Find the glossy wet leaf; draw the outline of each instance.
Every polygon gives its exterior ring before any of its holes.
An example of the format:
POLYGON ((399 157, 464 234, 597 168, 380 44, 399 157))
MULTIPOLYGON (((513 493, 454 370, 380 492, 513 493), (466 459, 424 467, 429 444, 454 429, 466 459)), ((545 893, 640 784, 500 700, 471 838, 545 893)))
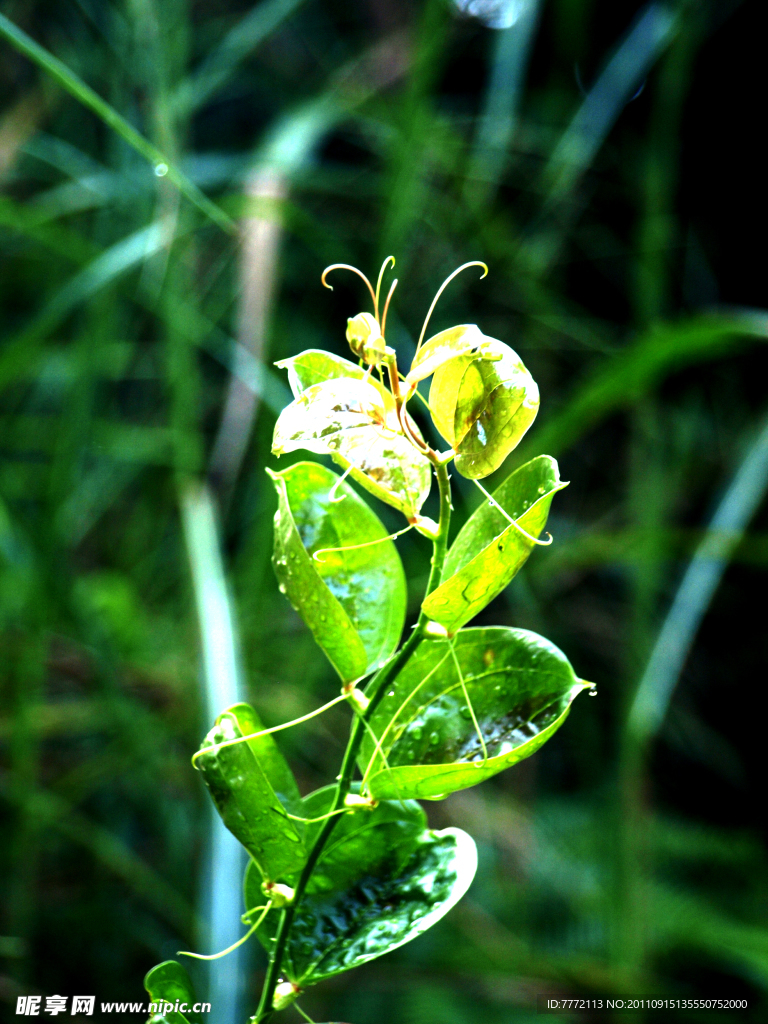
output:
MULTIPOLYGON (((473 839, 459 829, 429 831, 423 810, 413 801, 380 803, 373 811, 361 810, 342 816, 322 855, 295 916, 282 968, 286 977, 304 987, 378 957, 417 937, 444 916, 466 891, 475 875, 477 856, 473 839)), ((330 807, 336 787, 327 787, 304 798, 306 817, 319 817, 330 807)), ((248 908, 263 904, 257 873, 249 866, 245 881, 245 900, 248 908)), ((278 915, 270 914, 257 934, 267 950, 277 927, 278 915)), ((321 825, 308 826, 309 843, 321 825)))
POLYGON ((407 591, 403 568, 394 543, 387 539, 387 530, 362 499, 332 471, 315 463, 301 462, 280 473, 270 473, 278 494, 279 507, 275 516, 274 565, 280 588, 295 606, 344 682, 356 679, 385 661, 398 646, 405 619, 407 591), (366 544, 372 540, 379 543, 344 551, 329 551, 324 549, 366 544), (336 486, 338 502, 329 497, 336 486))
POLYGON ((430 618, 442 624, 450 633, 454 632, 474 617, 509 584, 525 562, 536 544, 526 536, 538 538, 544 530, 553 496, 566 485, 560 480, 557 462, 549 456, 540 456, 516 470, 493 492, 493 500, 520 526, 519 530, 495 507, 485 500, 467 521, 451 546, 445 564, 442 583, 423 603, 424 610, 430 618))
MULTIPOLYGON (((273 563, 280 588, 302 617, 326 655, 344 682, 353 680, 365 674, 368 658, 365 648, 347 613, 321 577, 320 566, 307 551, 294 519, 286 478, 290 470, 278 473, 267 470, 277 490, 278 506, 274 519, 274 540, 273 563)), ((327 494, 338 479, 335 474, 327 470, 315 474, 318 482, 328 479, 327 494)), ((311 467, 312 463, 298 463, 302 467, 311 467)), ((345 502, 349 497, 346 490, 338 489, 346 495, 345 502)), ((303 491, 298 498, 298 504, 302 499, 303 491)), ((310 469, 303 470, 309 475, 310 469)))
POLYGON ((429 401, 435 425, 456 452, 455 467, 464 477, 480 479, 495 471, 518 444, 535 419, 539 405, 538 387, 516 352, 502 342, 484 336, 482 352, 457 357, 442 364, 435 372, 431 385, 429 401))
POLYGON ((330 454, 343 469, 351 468, 352 477, 381 500, 400 510, 410 518, 419 512, 428 495, 431 483, 431 464, 399 430, 390 401, 370 382, 347 377, 339 377, 309 386, 281 414, 275 426, 272 450, 278 456, 297 449, 304 449, 321 454, 330 454))
POLYGON ((456 658, 487 749, 487 761, 469 709, 449 641, 424 641, 392 685, 393 696, 386 696, 371 719, 371 729, 381 744, 381 752, 376 753, 373 738, 366 735, 358 762, 372 796, 383 799, 439 799, 452 792, 473 786, 531 755, 563 724, 573 700, 587 685, 577 678, 564 654, 546 639, 526 630, 496 627, 461 631, 454 639, 456 658))
POLYGON ((406 384, 414 384, 427 378, 448 362, 458 357, 479 353, 488 339, 475 324, 463 324, 445 330, 427 340, 416 353, 406 378, 406 384))
POLYGON ((246 848, 264 879, 275 881, 300 868, 304 862, 303 824, 290 820, 287 813, 295 813, 297 806, 295 782, 291 785, 287 780, 288 769, 269 737, 226 745, 221 745, 257 730, 262 726, 252 708, 244 712, 245 705, 236 705, 221 714, 201 745, 201 752, 196 762, 225 825, 246 848), (287 793, 288 811, 274 786, 287 793), (262 765, 259 754, 265 748, 268 754, 262 765))
MULTIPOLYGON (((290 814, 300 816, 301 796, 293 773, 281 752, 273 735, 256 735, 264 730, 264 725, 252 706, 243 702, 229 707, 226 712, 236 719, 238 728, 242 736, 249 737, 246 744, 254 755, 279 801, 290 814)), ((299 824, 296 830, 303 835, 303 826, 299 824)))
POLYGON ((168 1003, 175 1007, 178 999, 180 1004, 187 1004, 190 1009, 183 1013, 173 1010, 155 1013, 150 1018, 150 1024, 200 1024, 201 1017, 190 1010, 197 1001, 191 980, 185 968, 178 962, 170 960, 157 965, 148 972, 144 980, 144 986, 149 995, 149 1003, 168 1003))

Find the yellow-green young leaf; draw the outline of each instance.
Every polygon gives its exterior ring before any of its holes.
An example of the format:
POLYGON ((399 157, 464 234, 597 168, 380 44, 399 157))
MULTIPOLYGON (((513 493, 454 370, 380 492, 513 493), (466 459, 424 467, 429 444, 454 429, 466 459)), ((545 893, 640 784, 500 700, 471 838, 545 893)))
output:
POLYGON ((403 568, 395 546, 382 523, 358 495, 332 471, 315 463, 301 462, 280 473, 269 472, 278 493, 279 506, 275 518, 274 565, 280 588, 294 605, 344 682, 356 679, 385 662, 398 646, 405 619, 407 593, 403 568), (337 500, 332 502, 331 493, 335 487, 337 500))
MULTIPOLYGON (((385 410, 386 422, 393 432, 399 431, 395 402, 391 392, 375 375, 351 361, 323 350, 311 349, 276 363, 277 367, 288 371, 289 385, 296 399, 310 387, 324 381, 344 377, 361 380, 367 377, 368 382, 379 392, 385 410)), ((413 418, 408 417, 409 428, 419 439, 423 440, 421 433, 413 418)))
POLYGON ((407 438, 388 429, 371 432, 349 432, 341 441, 337 450, 331 452, 334 461, 345 470, 350 469, 351 477, 377 498, 397 509, 410 520, 417 516, 429 494, 431 483, 431 464, 414 446, 407 438))
POLYGON ((414 385, 434 373, 447 362, 461 356, 479 354, 483 349, 488 339, 475 324, 464 324, 447 329, 428 339, 416 353, 405 381, 406 385, 414 385))
POLYGON ((289 771, 270 735, 253 740, 232 743, 262 728, 258 717, 250 706, 240 704, 222 713, 202 743, 196 762, 225 825, 247 850, 265 881, 275 881, 302 868, 305 858, 302 823, 291 821, 287 813, 295 813, 298 805, 296 785, 288 780, 289 771), (275 787, 282 791, 290 810, 282 802, 275 787))
POLYGON ((546 639, 526 630, 496 627, 461 631, 453 640, 423 641, 373 715, 358 760, 367 789, 376 799, 440 799, 451 793, 475 785, 533 754, 563 724, 573 699, 589 685, 578 679, 564 654, 546 639))
MULTIPOLYGON (((310 387, 323 381, 345 377, 360 380, 366 376, 366 369, 351 361, 324 350, 308 349, 298 355, 275 363, 276 367, 288 370, 288 382, 296 399, 310 387)), ((394 400, 390 392, 378 379, 375 375, 370 374, 367 379, 379 392, 388 415, 390 411, 394 412, 394 400)))
MULTIPOLYGON (((281 967, 287 979, 303 987, 360 965, 411 941, 442 918, 467 890, 476 872, 477 856, 474 840, 460 829, 429 831, 423 810, 413 801, 382 802, 375 808, 341 816, 309 882, 305 895, 296 911, 281 967)), ((320 817, 329 810, 337 789, 331 785, 304 798, 304 813, 307 818, 320 817)), ((245 875, 245 904, 250 909, 264 904, 258 874, 250 866, 245 875)), ((270 913, 256 934, 266 949, 271 952, 279 917, 270 913)), ((308 842, 312 842, 323 823, 308 826, 308 842)))
POLYGON ((144 980, 144 986, 149 995, 149 1001, 159 1007, 158 1012, 152 1014, 149 1024, 200 1024, 201 1016, 193 1012, 192 1008, 197 1002, 191 980, 185 968, 176 961, 170 960, 157 965, 148 972, 144 980), (175 1006, 185 1004, 187 1008, 184 1013, 177 1011, 175 1006), (171 1008, 166 1011, 168 1004, 171 1008))
POLYGON ((346 377, 339 377, 317 383, 307 388, 281 412, 274 429, 272 451, 277 456, 299 449, 306 449, 322 455, 339 449, 345 434, 362 431, 375 437, 374 428, 386 428, 386 411, 381 395, 370 382, 346 377))
POLYGON ((311 385, 292 403, 283 410, 275 426, 272 451, 277 455, 303 448, 321 454, 329 454, 363 486, 381 500, 400 510, 410 519, 418 514, 429 492, 431 483, 431 464, 393 424, 392 411, 380 391, 369 382, 342 376, 311 385))
POLYGON ((539 538, 545 526, 554 494, 568 485, 560 480, 557 462, 549 456, 539 456, 516 470, 493 493, 493 504, 485 500, 468 520, 456 538, 447 556, 441 585, 428 596, 423 605, 425 613, 452 633, 468 622, 493 600, 511 581, 526 561, 535 545, 531 538, 539 538))
POLYGON ((431 387, 429 401, 435 425, 457 454, 455 461, 456 468, 463 476, 473 479, 483 478, 496 470, 520 441, 535 419, 539 404, 538 387, 517 354, 502 342, 484 336, 483 348, 476 354, 460 355, 436 368, 431 387))

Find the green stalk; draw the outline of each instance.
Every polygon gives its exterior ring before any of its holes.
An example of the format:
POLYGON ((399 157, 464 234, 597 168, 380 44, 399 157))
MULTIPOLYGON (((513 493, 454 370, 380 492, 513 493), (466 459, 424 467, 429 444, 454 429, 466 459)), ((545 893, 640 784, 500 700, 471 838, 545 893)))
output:
MULTIPOLYGON (((335 798, 328 818, 313 845, 296 887, 293 903, 283 910, 275 941, 275 949, 269 964, 258 1009, 252 1020, 255 1024, 266 1024, 274 1012, 272 1005, 275 988, 278 982, 282 960, 296 911, 324 848, 341 815, 332 813, 341 809, 350 790, 357 757, 369 721, 391 682, 405 666, 421 641, 429 619, 422 609, 411 636, 396 655, 378 671, 368 687, 369 704, 364 714, 357 714, 352 724, 349 741, 343 759, 335 798)), ((440 509, 438 533, 434 541, 430 575, 425 594, 425 598, 440 584, 446 555, 451 512, 451 498, 450 481, 446 463, 434 459, 434 464, 440 492, 440 509)))

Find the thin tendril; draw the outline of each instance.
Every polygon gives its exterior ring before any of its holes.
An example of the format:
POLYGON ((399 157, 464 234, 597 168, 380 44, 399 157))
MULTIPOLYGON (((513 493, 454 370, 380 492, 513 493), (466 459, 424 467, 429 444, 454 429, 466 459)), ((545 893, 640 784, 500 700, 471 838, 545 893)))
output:
POLYGON ((346 551, 364 548, 395 539, 413 529, 415 524, 412 524, 407 527, 390 535, 367 542, 351 545, 318 549, 312 556, 314 560, 321 563, 326 561, 318 557, 321 553, 346 551))
POLYGON ((328 499, 330 503, 335 504, 339 503, 345 499, 346 495, 342 494, 338 497, 338 490, 345 481, 354 467, 354 463, 350 462, 350 464, 344 472, 341 477, 338 478, 329 492, 328 499))
POLYGON ((428 323, 439 298, 446 287, 454 278, 464 270, 473 266, 479 266, 483 268, 485 272, 481 276, 481 281, 488 273, 488 267, 483 261, 472 261, 462 265, 451 273, 444 281, 438 290, 430 306, 423 325, 416 348, 417 354, 421 346, 428 323))
POLYGON ((391 719, 377 742, 366 769, 361 785, 361 789, 365 784, 371 772, 375 760, 378 754, 385 760, 382 748, 384 742, 392 727, 399 717, 402 712, 420 689, 443 664, 449 656, 447 653, 443 658, 425 677, 414 689, 409 695, 391 719))
MULTIPOLYGON (((395 260, 394 256, 387 256, 382 265, 378 276, 374 299, 374 307, 375 317, 377 321, 379 320, 378 307, 381 285, 385 271, 390 260, 394 270, 395 260)), ((386 312, 385 310, 384 318, 386 318, 386 312)), ((383 334, 383 325, 382 327, 382 336, 383 334)))
POLYGON ((321 714, 334 705, 346 699, 346 695, 341 694, 326 704, 318 708, 312 712, 283 724, 206 747, 201 748, 192 756, 192 765, 196 767, 195 761, 205 753, 217 753, 222 749, 280 731, 284 730, 309 720, 321 714))
MULTIPOLYGON (((266 906, 256 906, 258 907, 253 907, 245 911, 241 916, 241 922, 246 925, 250 926, 252 924, 251 917, 254 913, 264 911, 266 906)), ((271 899, 268 903, 272 903, 271 899)))
POLYGON ((210 955, 203 955, 194 953, 187 951, 178 951, 177 955, 182 955, 205 961, 211 961, 216 960, 227 955, 243 944, 258 928, 266 917, 272 906, 272 901, 269 901, 265 907, 261 908, 253 908, 263 910, 261 915, 258 919, 250 928, 246 934, 226 949, 216 954, 210 955))
POLYGON ((295 816, 287 813, 287 817, 292 820, 302 822, 306 824, 318 823, 326 820, 329 818, 339 814, 347 813, 350 809, 346 807, 340 809, 319 817, 310 819, 298 816, 295 816))
POLYGON ((295 1008, 308 1024, 316 1024, 301 1008, 295 1001, 293 1005, 295 1008))
MULTIPOLYGON (((405 799, 404 799, 394 776, 390 776, 390 780, 397 793, 397 800, 405 811, 406 808, 405 799)), ((369 722, 364 717, 362 720, 367 731, 376 744, 377 738, 369 722)), ((387 771, 391 771, 391 767, 386 756, 382 749, 379 752, 385 767, 387 771)), ((365 779, 361 784, 361 795, 365 795, 363 792, 363 787, 365 784, 365 779)))
POLYGON ((430 413, 432 414, 431 406, 427 400, 420 392, 417 387, 413 393, 418 397, 430 413))
MULTIPOLYGON (((465 700, 483 751, 483 765, 488 759, 488 753, 486 744, 478 723, 457 656, 455 650, 455 638, 452 637, 449 641, 450 651, 453 658, 465 700)), ((481 766, 481 763, 476 763, 477 767, 481 766)))
POLYGON ((331 271, 337 269, 346 269, 358 275, 365 283, 374 302, 374 307, 376 304, 376 297, 371 284, 367 277, 357 268, 353 266, 345 264, 335 264, 325 268, 321 276, 321 283, 330 290, 333 290, 333 287, 327 283, 326 278, 331 271))
POLYGON ((514 527, 528 540, 535 545, 540 546, 550 546, 553 542, 553 536, 547 531, 548 540, 542 541, 534 537, 525 531, 502 507, 487 491, 477 480, 473 480, 476 485, 487 498, 492 508, 496 508, 507 521, 514 527))
POLYGON ((391 299, 395 289, 398 283, 398 279, 394 279, 390 287, 385 304, 381 324, 381 333, 383 338, 385 335, 387 315, 391 299))

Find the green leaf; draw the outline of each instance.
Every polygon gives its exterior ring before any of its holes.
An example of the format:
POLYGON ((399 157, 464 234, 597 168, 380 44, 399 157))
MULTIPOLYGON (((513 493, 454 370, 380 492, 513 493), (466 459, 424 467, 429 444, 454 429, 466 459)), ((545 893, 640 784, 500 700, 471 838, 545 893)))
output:
POLYGON ((554 495, 568 485, 560 480, 557 462, 549 456, 539 456, 516 470, 493 493, 494 506, 487 500, 473 513, 456 538, 447 556, 441 585, 428 596, 422 605, 426 614, 453 633, 475 616, 508 585, 528 558, 535 545, 525 534, 538 539, 543 531, 554 495), (499 506, 519 525, 519 530, 499 511, 499 506))
POLYGON ((518 355, 506 344, 486 336, 480 353, 459 356, 442 364, 435 372, 431 386, 429 402, 435 424, 456 453, 455 467, 463 476, 473 479, 483 478, 495 471, 518 444, 535 419, 539 405, 538 387, 518 355))
MULTIPOLYGON (((457 828, 437 832, 428 830, 424 812, 414 801, 382 802, 373 810, 359 810, 341 817, 321 857, 296 912, 282 967, 288 979, 304 987, 378 957, 417 937, 443 917, 468 889, 477 867, 476 847, 471 837, 457 828)), ((330 808, 337 789, 327 786, 304 799, 306 817, 319 817, 330 808)), ((249 866, 245 879, 245 903, 249 909, 264 903, 257 874, 249 866)), ((264 947, 269 950, 277 927, 278 916, 271 913, 257 933, 264 947)), ((308 826, 310 842, 323 824, 308 826)))
MULTIPOLYGON (((298 355, 276 362, 275 367, 288 370, 288 381, 295 398, 314 385, 331 379, 346 378, 361 380, 366 376, 366 370, 352 361, 323 350, 310 349, 302 352, 298 355)), ((394 400, 390 392, 372 373, 367 379, 379 392, 385 403, 394 406, 394 400)))
POLYGON ((371 734, 365 737, 358 761, 368 790, 376 798, 440 799, 451 793, 477 784, 533 754, 561 726, 575 697, 589 685, 578 679, 564 654, 548 640, 526 630, 497 627, 462 631, 453 640, 460 676, 448 640, 423 642, 392 685, 392 694, 385 697, 371 719, 371 731, 382 745, 377 753, 371 734), (487 760, 464 692, 465 687, 487 751, 487 760))
MULTIPOLYGON (((291 814, 301 816, 301 796, 294 776, 271 733, 247 739, 247 744, 262 770, 283 807, 291 814)), ((259 717, 251 705, 244 703, 239 703, 228 708, 226 712, 235 718, 241 735, 248 737, 263 731, 264 727, 259 717)), ((296 831, 303 832, 303 826, 298 823, 296 831)))
POLYGON ((164 1013, 162 1005, 150 1018, 150 1024, 199 1024, 201 1018, 192 1012, 192 1006, 197 1002, 191 979, 183 966, 174 960, 168 960, 154 967, 145 975, 144 986, 149 995, 150 1002, 156 1004, 169 1004, 175 1008, 177 1002, 190 1008, 182 1012, 171 1009, 164 1013))
POLYGON ((443 331, 427 340, 416 353, 405 381, 406 385, 414 385, 434 373, 446 363, 458 357, 478 354, 489 339, 484 335, 476 325, 467 324, 456 326, 443 331))
POLYGON ((319 644, 345 683, 358 678, 385 662, 398 646, 405 620, 407 592, 404 571, 394 543, 387 539, 387 530, 359 496, 332 471, 312 462, 301 462, 280 473, 269 472, 278 493, 279 507, 275 517, 274 564, 280 587, 304 619, 319 644), (369 546, 343 551, 322 550, 363 544, 369 546), (330 494, 335 486, 341 500, 331 501, 330 494))
POLYGON ((272 450, 278 456, 297 449, 304 449, 321 454, 330 454, 345 470, 350 467, 352 477, 378 498, 403 512, 409 518, 413 518, 420 510, 429 493, 431 482, 431 464, 403 434, 398 432, 394 411, 380 391, 369 382, 346 377, 339 377, 310 386, 292 403, 283 410, 275 426, 272 450))
POLYGON ((265 880, 275 881, 300 868, 304 862, 303 825, 290 819, 276 789, 285 794, 290 813, 295 813, 299 805, 297 787, 288 780, 289 770, 270 736, 224 746, 218 746, 261 729, 261 723, 252 708, 239 703, 221 714, 203 742, 196 762, 225 825, 245 847, 265 880), (261 753, 267 754, 262 764, 261 753))

